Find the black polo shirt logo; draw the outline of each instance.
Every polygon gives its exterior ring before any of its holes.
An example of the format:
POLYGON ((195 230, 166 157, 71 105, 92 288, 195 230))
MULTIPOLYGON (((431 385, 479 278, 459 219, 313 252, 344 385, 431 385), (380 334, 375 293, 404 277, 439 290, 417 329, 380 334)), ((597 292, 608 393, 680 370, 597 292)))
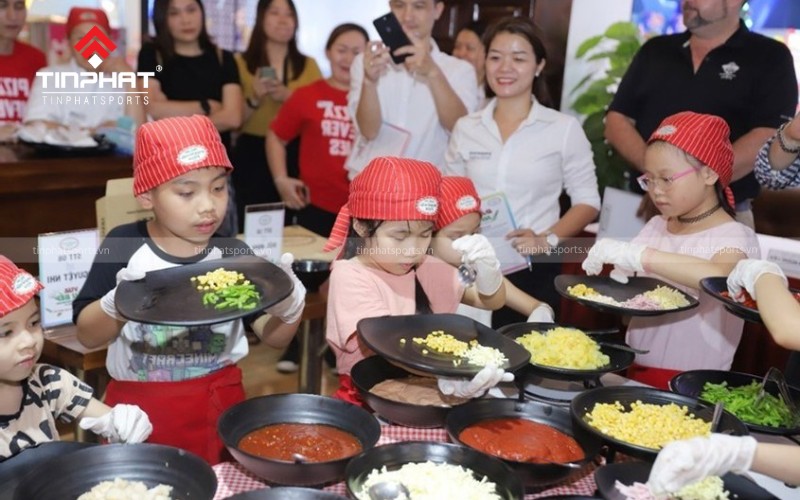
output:
POLYGON ((740 68, 735 62, 731 61, 729 63, 722 65, 722 73, 720 73, 720 78, 724 80, 733 80, 736 76, 736 74, 740 68))

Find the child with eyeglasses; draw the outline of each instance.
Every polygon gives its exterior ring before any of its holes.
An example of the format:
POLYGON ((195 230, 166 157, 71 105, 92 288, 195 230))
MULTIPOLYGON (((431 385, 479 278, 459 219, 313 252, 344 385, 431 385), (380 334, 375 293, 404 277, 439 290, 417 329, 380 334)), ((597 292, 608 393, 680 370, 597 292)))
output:
POLYGON ((626 275, 636 272, 640 276, 654 276, 700 299, 698 308, 651 317, 633 317, 628 325, 627 342, 635 348, 649 350, 648 354, 638 355, 627 376, 660 388, 667 388, 668 380, 682 371, 697 369, 729 370, 742 333, 743 320, 727 313, 722 304, 700 293, 700 280, 707 277, 729 275, 739 260, 759 257, 760 251, 755 233, 749 228, 735 221, 733 196, 728 186, 732 176, 733 154, 728 125, 720 117, 690 112, 681 112, 666 118, 649 138, 645 158, 645 173, 638 180, 660 212, 660 216, 653 217, 630 243, 603 238, 593 246, 582 266, 588 275, 599 274, 604 264, 614 264, 611 277, 627 282, 626 275))

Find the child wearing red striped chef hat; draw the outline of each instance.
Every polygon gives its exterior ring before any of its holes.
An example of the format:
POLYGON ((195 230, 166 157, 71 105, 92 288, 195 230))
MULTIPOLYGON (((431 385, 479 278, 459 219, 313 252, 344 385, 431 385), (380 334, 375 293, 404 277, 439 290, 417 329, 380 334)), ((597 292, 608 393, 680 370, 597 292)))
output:
POLYGON ((662 214, 653 218, 630 243, 603 238, 593 246, 582 266, 589 274, 598 274, 606 263, 615 265, 611 277, 626 283, 629 272, 660 278, 689 294, 701 298, 698 308, 663 315, 631 318, 627 332, 627 342, 635 348, 649 350, 648 354, 639 354, 628 375, 644 383, 666 389, 670 378, 682 371, 698 369, 729 370, 742 333, 743 320, 727 313, 722 304, 699 292, 699 281, 706 277, 727 276, 741 259, 758 257, 760 252, 757 238, 752 230, 734 220, 733 199, 730 189, 734 156, 727 123, 717 116, 687 112, 681 112, 665 118, 649 139, 645 157, 645 173, 637 179, 662 214))
POLYGON ((266 344, 278 348, 286 346, 297 330, 304 306, 305 289, 291 270, 292 254, 282 256, 281 265, 294 282, 293 294, 265 311, 256 312, 242 320, 188 327, 145 324, 127 320, 118 313, 115 302, 116 287, 123 280, 141 279, 146 272, 251 253, 245 242, 215 234, 224 219, 228 202, 227 183, 232 166, 216 128, 206 116, 195 115, 190 117, 174 117, 145 124, 138 129, 134 160, 134 193, 143 208, 153 210, 154 219, 122 225, 111 230, 98 251, 84 286, 73 303, 73 317, 78 329, 78 340, 88 348, 109 344, 106 365, 112 379, 106 391, 106 403, 129 402, 141 406, 151 418, 154 429, 149 441, 178 447, 194 452, 212 464, 222 461, 225 448, 216 431, 217 419, 226 409, 245 399, 241 371, 235 364, 249 352, 244 330, 248 324, 266 344))
POLYGON ((0 255, 0 461, 13 457, 27 448, 58 439, 57 419, 68 422, 78 419, 80 426, 115 442, 139 443, 145 440, 153 429, 147 415, 139 407, 132 405, 116 405, 113 409, 93 397, 93 389, 64 369, 38 362, 43 346, 43 334, 38 306, 35 297, 43 287, 33 276, 18 267, 5 256, 0 255))
MULTIPOLYGON (((441 174, 431 163, 405 158, 377 157, 351 183, 348 203, 341 209, 325 250, 341 249, 340 259, 335 261, 331 272, 327 314, 327 339, 336 356, 340 385, 334 396, 358 404, 362 404, 349 375, 355 363, 373 354, 356 336, 356 325, 360 319, 390 315, 409 315, 421 313, 454 313, 460 303, 496 310, 504 304, 505 294, 499 263, 490 242, 481 235, 468 236, 453 243, 454 250, 475 267, 477 276, 474 286, 467 288, 459 281, 456 268, 429 254, 429 249, 440 205, 439 201, 441 174)), ((438 379, 442 393, 465 397, 478 397, 499 382, 513 380, 513 375, 489 364, 471 380, 438 379)))
MULTIPOLYGON (((461 254, 453 249, 453 243, 459 239, 479 232, 481 221, 481 201, 473 183, 469 178, 458 176, 444 176, 440 186, 440 209, 436 220, 433 240, 431 244, 432 254, 455 267, 461 265, 461 254)), ((547 304, 536 299, 519 289, 509 281, 504 279, 504 283, 506 294, 505 305, 528 317, 528 322, 541 322, 552 323, 554 319, 553 309, 547 304)), ((460 303, 457 312, 491 327, 492 311, 460 303)))

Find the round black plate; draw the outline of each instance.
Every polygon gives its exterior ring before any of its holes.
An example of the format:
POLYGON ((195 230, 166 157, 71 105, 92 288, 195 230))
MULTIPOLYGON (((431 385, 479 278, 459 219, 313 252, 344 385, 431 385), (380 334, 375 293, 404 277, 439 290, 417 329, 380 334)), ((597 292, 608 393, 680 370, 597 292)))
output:
MULTIPOLYGON (((727 292, 727 277, 712 277, 702 279, 700 282, 702 289, 715 299, 723 303, 726 309, 731 313, 745 320, 756 323, 763 323, 758 310, 753 308, 748 307, 728 297, 722 295, 722 292, 727 292)), ((790 292, 794 294, 800 292, 800 290, 790 288, 790 292)))
POLYGON ((389 470, 395 470, 408 463, 417 463, 429 461, 436 463, 444 463, 461 466, 472 471, 477 479, 485 478, 496 485, 496 493, 504 500, 522 500, 524 492, 522 482, 509 466, 499 459, 485 455, 474 450, 458 445, 443 443, 409 441, 405 442, 389 444, 373 448, 352 459, 346 469, 346 481, 348 492, 355 499, 355 492, 359 492, 370 473, 385 466, 389 470))
POLYGON ((55 145, 44 143, 31 142, 20 140, 20 143, 24 144, 30 147, 38 154, 44 156, 60 157, 75 156, 98 156, 112 154, 116 148, 116 144, 108 140, 102 135, 97 135, 92 137, 99 145, 91 147, 83 147, 55 145))
MULTIPOLYGON (((599 378, 603 374, 627 369, 633 362, 635 358, 634 353, 606 346, 600 346, 601 352, 610 358, 610 363, 602 367, 590 370, 580 370, 554 367, 537 364, 530 361, 524 371, 547 378, 563 380, 590 380, 599 378)), ((541 333, 557 327, 574 328, 550 323, 517 323, 500 328, 498 332, 510 338, 516 339, 534 331, 541 333)), ((602 341, 603 337, 592 337, 597 341, 602 341)))
MULTIPOLYGON (((613 449, 634 457, 650 461, 655 460, 658 450, 628 443, 604 434, 586 421, 586 414, 591 412, 597 403, 612 403, 618 400, 627 411, 633 402, 640 401, 644 403, 664 405, 671 403, 686 407, 698 418, 710 422, 713 414, 713 406, 693 398, 670 392, 647 387, 615 386, 617 387, 601 387, 585 391, 577 395, 572 401, 570 409, 573 422, 585 430, 598 436, 613 449)), ((724 410, 720 422, 718 432, 729 432, 735 435, 747 435, 748 431, 745 425, 733 415, 724 410)))
MULTIPOLYGON (((678 374, 670 380, 669 387, 673 392, 698 399, 706 382, 717 384, 727 381, 728 387, 737 387, 747 385, 754 381, 761 383, 762 378, 749 374, 716 370, 692 370, 678 374)), ((800 427, 775 427, 752 424, 741 418, 740 419, 751 431, 765 433, 783 435, 795 435, 800 434, 800 427)), ((796 405, 800 405, 800 390, 789 385, 789 391, 796 405)), ((779 390, 774 382, 769 381, 766 386, 766 391, 774 396, 779 396, 779 390)))
MULTIPOLYGON (((602 466, 595 471, 595 480, 600 494, 607 500, 626 500, 625 496, 620 493, 615 486, 617 480, 626 485, 630 485, 636 482, 646 483, 650 474, 651 464, 639 462, 622 462, 602 466)), ((734 474, 727 474, 722 477, 725 489, 730 493, 730 497, 745 500, 772 500, 776 497, 746 477, 734 474)))
POLYGON ((219 323, 237 319, 267 308, 286 298, 293 291, 293 283, 287 274, 279 267, 263 259, 253 256, 242 256, 230 258, 211 260, 147 273, 144 279, 133 281, 124 281, 119 284, 116 293, 116 306, 120 314, 130 320, 143 323, 183 326, 193 326, 219 323), (218 310, 211 306, 205 306, 202 302, 203 292, 197 290, 190 278, 223 267, 227 270, 242 272, 254 284, 262 296, 256 309, 242 310, 234 308, 218 310))
POLYGON ((331 492, 311 488, 291 487, 276 487, 274 488, 264 488, 234 495, 228 498, 231 500, 341 500, 346 500, 346 498, 331 492))
POLYGON ((606 276, 564 275, 560 275, 555 278, 554 283, 556 289, 563 297, 576 301, 585 306, 606 312, 631 316, 655 316, 687 310, 699 306, 698 300, 666 282, 651 277, 630 277, 627 284, 620 283, 606 276), (655 289, 658 286, 666 286, 680 292, 688 302, 688 306, 665 310, 651 310, 633 309, 602 303, 570 295, 567 288, 578 284, 583 284, 594 289, 601 294, 609 296, 621 302, 631 298, 638 294, 655 289))
POLYGON ((389 316, 363 319, 357 323, 357 333, 369 348, 404 369, 443 376, 462 377, 472 377, 484 367, 463 362, 457 366, 453 364, 454 356, 444 355, 429 352, 423 355, 422 348, 411 340, 416 337, 425 337, 431 332, 441 330, 463 341, 476 339, 481 345, 499 349, 508 358, 508 363, 502 368, 508 371, 516 371, 528 363, 530 355, 526 349, 511 339, 500 334, 494 330, 465 316, 454 314, 429 314, 423 315, 389 316))
POLYGON ((111 481, 116 478, 142 482, 151 488, 159 484, 173 486, 171 498, 178 500, 192 500, 213 499, 217 485, 216 477, 210 466, 196 455, 174 447, 152 444, 116 444, 92 447, 71 453, 67 459, 41 464, 21 481, 17 489, 15 499, 20 500, 59 500, 76 498, 103 481, 111 481))
POLYGON ((68 441, 54 441, 41 444, 37 446, 26 448, 16 455, 0 463, 0 500, 10 500, 14 498, 14 494, 18 484, 29 472, 44 463, 64 458, 67 454, 96 445, 91 443, 68 441))

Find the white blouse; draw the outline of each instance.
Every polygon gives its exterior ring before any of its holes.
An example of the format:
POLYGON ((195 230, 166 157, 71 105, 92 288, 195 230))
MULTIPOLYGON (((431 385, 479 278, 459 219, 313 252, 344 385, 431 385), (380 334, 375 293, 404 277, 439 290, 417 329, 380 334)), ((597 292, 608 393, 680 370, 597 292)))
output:
POLYGON ((534 100, 528 116, 504 144, 493 116, 497 101, 494 97, 484 109, 461 118, 454 127, 446 156, 445 175, 467 176, 473 181, 481 197, 499 192, 506 194, 518 227, 531 229, 537 233, 544 232, 559 220, 560 212, 559 199, 565 188, 573 206, 583 204, 599 210, 600 200, 591 147, 578 120, 571 116, 546 107, 534 100))

